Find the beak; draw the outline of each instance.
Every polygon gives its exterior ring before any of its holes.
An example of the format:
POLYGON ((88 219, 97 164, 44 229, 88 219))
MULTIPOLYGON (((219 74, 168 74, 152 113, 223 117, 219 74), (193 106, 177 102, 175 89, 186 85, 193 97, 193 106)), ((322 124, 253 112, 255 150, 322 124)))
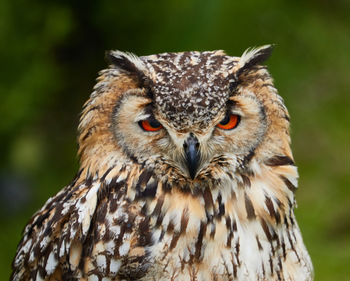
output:
POLYGON ((186 159, 186 163, 188 168, 189 173, 192 179, 194 179, 199 165, 200 157, 199 146, 199 142, 197 138, 191 133, 189 137, 185 140, 184 145, 183 144, 186 159))

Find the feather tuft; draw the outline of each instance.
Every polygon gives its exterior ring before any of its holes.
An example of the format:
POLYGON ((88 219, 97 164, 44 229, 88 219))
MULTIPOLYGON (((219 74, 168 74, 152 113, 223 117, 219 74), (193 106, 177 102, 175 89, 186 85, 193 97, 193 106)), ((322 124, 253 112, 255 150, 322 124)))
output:
POLYGON ((253 66, 261 63, 268 59, 272 52, 274 45, 263 45, 263 46, 252 48, 248 48, 242 55, 238 63, 237 68, 236 77, 238 77, 245 71, 249 69, 253 66))

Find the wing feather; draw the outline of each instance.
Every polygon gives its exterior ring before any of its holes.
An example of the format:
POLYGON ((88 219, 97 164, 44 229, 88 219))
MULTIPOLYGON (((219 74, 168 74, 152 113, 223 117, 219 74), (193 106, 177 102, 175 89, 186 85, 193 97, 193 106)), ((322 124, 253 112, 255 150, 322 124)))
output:
POLYGON ((111 170, 107 177, 100 178, 96 177, 93 181, 89 176, 84 180, 75 181, 46 202, 42 209, 35 214, 26 226, 13 263, 13 272, 10 280, 16 281, 29 280, 64 280, 79 279, 93 276, 92 278, 107 277, 118 281, 119 270, 123 263, 123 259, 128 256, 131 244, 137 242, 135 229, 144 217, 140 216, 141 208, 137 202, 131 209, 130 200, 126 199, 127 189, 134 185, 132 178, 140 176, 137 169, 126 170, 119 166, 111 170))
POLYGON ((76 262, 77 258, 81 256, 82 247, 72 247, 72 243, 76 245, 82 244, 86 238, 90 225, 91 221, 97 205, 97 196, 100 185, 100 182, 93 182, 90 187, 84 182, 76 186, 68 186, 47 201, 43 208, 36 213, 25 228, 22 239, 18 247, 16 256, 13 263, 13 272, 10 280, 43 280, 54 273, 59 265, 67 267, 64 269, 76 274, 78 262, 76 262))

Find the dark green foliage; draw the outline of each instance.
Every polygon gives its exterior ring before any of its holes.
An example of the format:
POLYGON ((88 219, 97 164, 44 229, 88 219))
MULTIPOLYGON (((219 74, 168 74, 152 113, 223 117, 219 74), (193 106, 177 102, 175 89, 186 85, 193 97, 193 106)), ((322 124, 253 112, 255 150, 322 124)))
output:
POLYGON ((225 49, 229 55, 241 55, 247 47, 272 43, 276 44, 274 51, 267 63, 291 114, 293 147, 294 154, 301 176, 297 197, 299 206, 297 217, 315 266, 317 280, 347 280, 349 275, 350 245, 350 167, 349 163, 350 149, 349 143, 350 105, 349 83, 350 71, 350 22, 348 18, 349 2, 340 0, 334 1, 281 1, 181 0, 157 1, 153 0, 113 1, 47 1, 1 0, 0 5, 0 90, 1 104, 0 140, 1 146, 0 183, 0 280, 7 280, 10 272, 10 264, 15 252, 22 228, 35 210, 72 179, 77 170, 76 145, 75 139, 80 110, 91 91, 98 71, 105 67, 104 56, 105 50, 116 49, 130 51, 140 55, 169 51, 225 49))

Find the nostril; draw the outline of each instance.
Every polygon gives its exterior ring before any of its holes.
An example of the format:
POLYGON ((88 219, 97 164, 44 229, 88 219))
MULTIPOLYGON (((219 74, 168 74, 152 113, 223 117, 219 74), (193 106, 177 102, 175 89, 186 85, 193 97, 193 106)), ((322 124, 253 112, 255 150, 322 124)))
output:
POLYGON ((198 151, 200 147, 200 144, 197 138, 191 133, 189 137, 184 141, 183 146, 183 147, 185 151, 194 149, 198 151))

